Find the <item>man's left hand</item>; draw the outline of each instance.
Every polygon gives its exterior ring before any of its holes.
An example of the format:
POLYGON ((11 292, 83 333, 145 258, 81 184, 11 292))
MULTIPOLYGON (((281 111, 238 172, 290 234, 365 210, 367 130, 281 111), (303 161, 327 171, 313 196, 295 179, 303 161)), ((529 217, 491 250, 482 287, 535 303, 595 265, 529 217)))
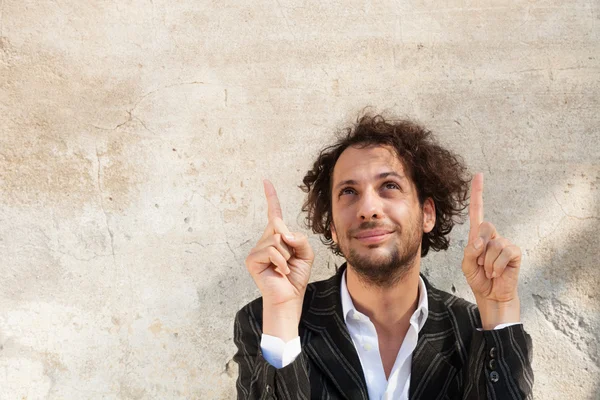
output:
POLYGON ((462 270, 475 296, 482 320, 483 329, 493 329, 498 325, 505 323, 515 323, 520 322, 520 305, 517 291, 519 270, 521 263, 521 249, 507 239, 500 236, 493 224, 484 221, 483 192, 483 174, 479 173, 474 176, 471 186, 471 199, 469 207, 469 218, 470 222, 469 241, 464 251, 464 257, 462 263, 462 270))

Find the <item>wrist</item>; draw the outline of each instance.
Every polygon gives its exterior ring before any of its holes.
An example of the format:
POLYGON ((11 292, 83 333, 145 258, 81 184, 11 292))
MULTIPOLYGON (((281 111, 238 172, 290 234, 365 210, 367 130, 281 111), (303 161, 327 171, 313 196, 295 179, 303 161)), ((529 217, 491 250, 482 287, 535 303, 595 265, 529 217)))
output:
POLYGON ((301 313, 301 308, 294 304, 288 304, 273 306, 264 303, 263 308, 263 333, 272 336, 282 339, 286 343, 298 336, 298 329, 301 313))
POLYGON ((485 330, 491 330, 500 324, 511 323, 517 323, 521 321, 520 316, 520 301, 517 295, 513 299, 501 302, 493 300, 476 298, 482 324, 482 328, 485 330))

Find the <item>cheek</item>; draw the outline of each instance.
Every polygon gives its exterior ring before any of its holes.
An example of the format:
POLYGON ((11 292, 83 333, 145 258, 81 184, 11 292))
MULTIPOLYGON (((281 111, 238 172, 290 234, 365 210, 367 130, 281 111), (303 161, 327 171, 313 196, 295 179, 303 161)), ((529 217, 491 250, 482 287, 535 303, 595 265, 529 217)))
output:
POLYGON ((351 222, 348 218, 351 214, 347 208, 342 209, 339 208, 331 210, 333 211, 332 223, 330 227, 330 231, 332 235, 332 239, 338 244, 341 237, 342 241, 345 237, 345 233, 348 229, 348 227, 351 222))
POLYGON ((402 203, 393 204, 388 207, 385 211, 388 216, 397 222, 400 223, 407 221, 411 221, 413 218, 413 214, 407 204, 402 202, 402 203))

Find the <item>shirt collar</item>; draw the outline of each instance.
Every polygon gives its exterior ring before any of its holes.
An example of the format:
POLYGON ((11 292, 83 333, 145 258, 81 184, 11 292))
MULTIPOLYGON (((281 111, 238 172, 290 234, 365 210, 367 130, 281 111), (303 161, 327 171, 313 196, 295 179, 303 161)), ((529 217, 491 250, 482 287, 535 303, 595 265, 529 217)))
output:
MULTIPOLYGON (((419 298, 416 310, 411 317, 411 323, 416 323, 419 331, 420 331, 428 317, 428 302, 426 285, 421 277, 419 275, 419 298)), ((342 310, 345 323, 348 324, 348 318, 354 314, 359 312, 355 308, 347 288, 346 279, 346 271, 344 269, 341 280, 341 292, 342 310)))

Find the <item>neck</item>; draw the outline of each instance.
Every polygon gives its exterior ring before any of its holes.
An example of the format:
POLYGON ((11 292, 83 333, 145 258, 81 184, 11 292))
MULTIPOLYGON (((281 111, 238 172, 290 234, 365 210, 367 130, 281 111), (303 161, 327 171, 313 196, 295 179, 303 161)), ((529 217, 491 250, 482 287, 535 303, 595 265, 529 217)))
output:
POLYGON ((354 305, 358 311, 368 316, 375 326, 387 330, 394 330, 401 326, 407 326, 417 306, 419 295, 418 291, 419 281, 420 260, 415 260, 415 264, 410 269, 402 278, 392 285, 384 287, 370 284, 361 278, 349 263, 346 273, 346 284, 354 305))

